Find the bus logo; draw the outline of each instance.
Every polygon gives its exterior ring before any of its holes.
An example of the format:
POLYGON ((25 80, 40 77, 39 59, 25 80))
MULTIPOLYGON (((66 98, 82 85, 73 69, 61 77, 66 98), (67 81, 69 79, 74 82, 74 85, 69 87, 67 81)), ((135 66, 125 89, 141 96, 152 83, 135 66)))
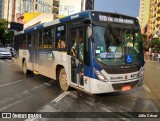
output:
POLYGON ((72 19, 78 18, 79 16, 79 14, 75 14, 77 15, 72 15, 71 18, 72 19))
POLYGON ((120 80, 124 78, 120 76, 119 76, 117 77, 110 77, 110 80, 120 80))

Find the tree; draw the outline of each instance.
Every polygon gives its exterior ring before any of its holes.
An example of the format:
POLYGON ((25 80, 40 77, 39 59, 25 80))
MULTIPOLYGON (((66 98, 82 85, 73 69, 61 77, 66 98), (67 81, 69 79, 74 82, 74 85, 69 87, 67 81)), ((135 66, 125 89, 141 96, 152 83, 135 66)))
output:
POLYGON ((147 35, 145 34, 141 34, 142 44, 143 42, 143 47, 145 48, 146 41, 147 39, 147 35))
POLYGON ((150 43, 150 47, 153 48, 154 51, 159 51, 160 53, 160 40, 157 38, 153 38, 155 39, 152 39, 150 43))
POLYGON ((13 39, 11 38, 13 38, 13 34, 12 33, 8 28, 7 25, 8 27, 8 22, 4 19, 0 19, 0 43, 2 43, 4 45, 8 43, 12 43, 13 39))

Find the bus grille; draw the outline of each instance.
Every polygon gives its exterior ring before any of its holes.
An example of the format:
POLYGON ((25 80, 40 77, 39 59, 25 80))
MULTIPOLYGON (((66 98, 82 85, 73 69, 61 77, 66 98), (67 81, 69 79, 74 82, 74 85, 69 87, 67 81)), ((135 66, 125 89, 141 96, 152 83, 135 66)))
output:
POLYGON ((103 69, 109 74, 122 74, 135 72, 140 70, 140 67, 132 67, 128 68, 109 68, 103 69))

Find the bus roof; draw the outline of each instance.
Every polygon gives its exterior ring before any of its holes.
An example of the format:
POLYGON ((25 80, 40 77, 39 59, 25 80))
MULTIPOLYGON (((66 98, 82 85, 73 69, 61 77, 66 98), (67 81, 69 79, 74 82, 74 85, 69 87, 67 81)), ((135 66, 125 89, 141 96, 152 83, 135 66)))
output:
MULTIPOLYGON (((122 17, 122 16, 125 17, 132 19, 137 19, 137 18, 121 14, 107 12, 97 11, 89 10, 85 10, 87 11, 83 11, 72 15, 67 16, 63 18, 54 20, 50 22, 43 23, 36 26, 34 26, 24 30, 24 34, 25 33, 30 32, 34 30, 42 29, 42 28, 57 24, 71 21, 76 19, 80 19, 87 18, 91 19, 91 14, 95 13, 98 14, 96 13, 100 14, 104 14, 122 17)), ((23 33, 23 32, 19 32, 21 33, 16 33, 18 34, 23 33)))

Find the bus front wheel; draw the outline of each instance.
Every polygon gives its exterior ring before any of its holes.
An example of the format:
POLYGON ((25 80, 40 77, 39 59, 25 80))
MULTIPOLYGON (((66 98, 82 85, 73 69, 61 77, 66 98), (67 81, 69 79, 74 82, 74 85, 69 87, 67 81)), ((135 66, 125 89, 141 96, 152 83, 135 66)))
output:
POLYGON ((69 90, 68 79, 67 81, 67 76, 66 72, 64 68, 62 68, 59 73, 59 83, 62 90, 65 91, 69 90))

